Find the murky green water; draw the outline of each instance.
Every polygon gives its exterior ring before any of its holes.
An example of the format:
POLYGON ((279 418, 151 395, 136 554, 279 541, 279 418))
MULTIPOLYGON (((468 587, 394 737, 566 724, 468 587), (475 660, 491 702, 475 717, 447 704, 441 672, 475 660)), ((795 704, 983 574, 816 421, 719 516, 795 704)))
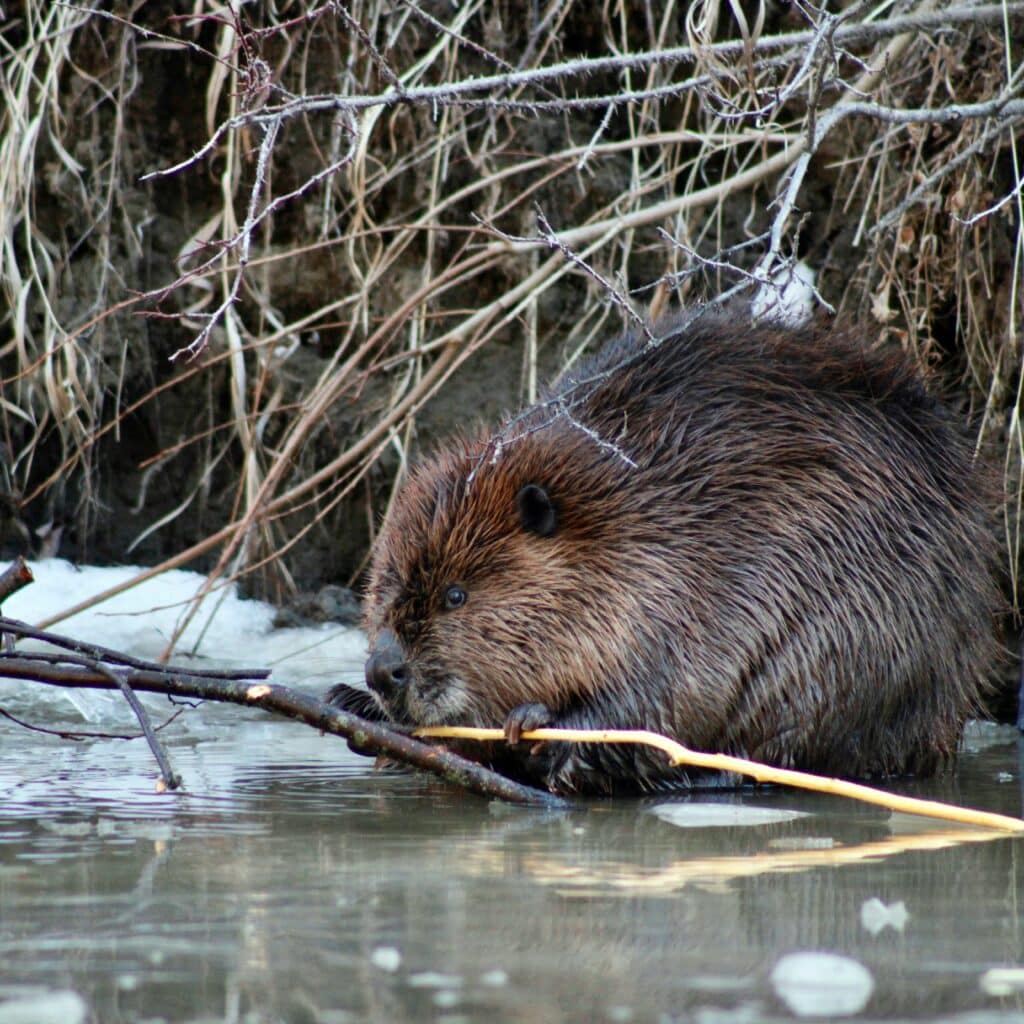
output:
MULTIPOLYGON (((66 1021, 390 1022, 395 1021, 690 1021, 725 1024, 849 1015, 868 1020, 1024 1021, 1024 979, 986 974, 991 968, 1024 964, 1024 838, 967 841, 974 834, 834 800, 778 791, 735 795, 737 804, 808 811, 807 817, 765 824, 680 827, 651 810, 654 802, 594 802, 568 814, 492 805, 416 775, 375 773, 338 740, 235 708, 202 708, 208 724, 167 741, 188 795, 155 795, 150 755, 141 744, 101 740, 77 744, 0 725, 0 1023, 66 1021), (788 954, 837 953, 846 960, 812 959, 793 981, 788 954)), ((1020 752, 1014 731, 985 732, 953 776, 904 790, 1020 815, 1020 752)))

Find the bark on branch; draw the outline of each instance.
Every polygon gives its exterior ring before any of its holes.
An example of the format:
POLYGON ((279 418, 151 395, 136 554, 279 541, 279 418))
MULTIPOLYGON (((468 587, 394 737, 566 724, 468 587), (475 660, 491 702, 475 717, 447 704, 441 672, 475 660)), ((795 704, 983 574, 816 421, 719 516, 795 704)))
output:
MULTIPOLYGON (((470 792, 515 803, 556 809, 571 806, 568 802, 543 791, 524 786, 435 745, 429 744, 333 707, 312 696, 285 686, 264 682, 270 671, 260 669, 222 673, 200 672, 146 662, 110 650, 35 629, 23 623, 0 617, 0 633, 43 640, 63 650, 55 653, 0 652, 0 677, 80 689, 123 690, 122 683, 134 691, 161 693, 173 698, 216 701, 257 707, 346 739, 362 753, 382 755, 435 775, 470 792)), ((168 765, 164 770, 165 781, 174 777, 168 765)))

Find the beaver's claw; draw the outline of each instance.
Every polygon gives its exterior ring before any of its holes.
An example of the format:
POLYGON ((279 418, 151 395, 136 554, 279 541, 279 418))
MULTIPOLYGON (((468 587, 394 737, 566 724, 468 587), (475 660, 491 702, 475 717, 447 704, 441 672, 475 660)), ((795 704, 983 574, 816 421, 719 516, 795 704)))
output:
POLYGON ((504 731, 509 744, 514 745, 519 744, 522 734, 535 729, 551 725, 554 721, 554 715, 546 705, 539 703, 524 703, 512 709, 506 718, 504 725, 504 731))

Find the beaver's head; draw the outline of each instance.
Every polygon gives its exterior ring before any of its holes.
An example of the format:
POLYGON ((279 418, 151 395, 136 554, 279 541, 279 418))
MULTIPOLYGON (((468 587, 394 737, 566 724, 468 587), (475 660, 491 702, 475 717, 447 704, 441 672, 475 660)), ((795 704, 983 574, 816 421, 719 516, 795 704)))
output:
POLYGON ((366 622, 370 643, 366 680, 393 720, 413 724, 501 725, 511 708, 537 701, 557 710, 601 684, 604 676, 621 668, 633 603, 621 582, 614 547, 606 542, 608 509, 592 508, 592 495, 580 494, 577 482, 562 472, 549 446, 525 439, 496 461, 482 456, 480 446, 461 445, 421 466, 398 495, 375 547, 368 592, 366 622))

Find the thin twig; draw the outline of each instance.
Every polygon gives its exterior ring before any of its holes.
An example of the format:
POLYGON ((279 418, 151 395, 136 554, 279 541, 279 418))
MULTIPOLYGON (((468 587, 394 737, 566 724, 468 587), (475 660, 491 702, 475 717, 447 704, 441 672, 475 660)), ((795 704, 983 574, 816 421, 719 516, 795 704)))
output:
POLYGON ((76 652, 56 654, 34 653, 22 655, 9 648, 0 655, 0 665, 13 661, 35 666, 41 672, 72 665, 100 675, 121 691, 138 722, 160 769, 164 788, 172 790, 179 788, 182 780, 171 769, 169 760, 145 710, 132 690, 130 680, 131 670, 121 666, 128 656, 108 651, 98 657, 94 656, 100 650, 95 648, 90 656, 84 653, 90 646, 67 638, 43 634, 14 621, 0 618, 0 630, 10 635, 32 636, 36 639, 46 638, 52 645, 76 652), (108 666, 104 661, 115 661, 115 667, 108 666))
MULTIPOLYGON (((112 649, 70 638, 35 627, 20 621, 0 616, 0 631, 16 636, 47 643, 93 661, 103 661, 136 669, 162 672, 168 670, 165 665, 133 657, 112 649)), ((257 680, 269 677, 271 673, 269 669, 253 668, 252 669, 216 670, 188 669, 188 676, 196 678, 247 680, 257 680)))
POLYGON ((175 790, 181 787, 181 779, 172 769, 165 750, 156 735, 147 712, 135 694, 128 680, 126 670, 109 668, 97 662, 94 668, 116 684, 125 698, 137 720, 160 769, 163 785, 170 790, 175 790))
MULTIPOLYGON (((649 342, 654 340, 648 322, 633 309, 626 297, 588 262, 560 239, 541 209, 537 208, 535 213, 539 229, 539 238, 550 248, 560 252, 567 262, 576 267, 598 284, 602 293, 620 309, 625 317, 642 333, 649 342)), ((488 224, 488 229, 500 238, 513 244, 528 243, 536 240, 509 235, 488 224)))
POLYGON ((368 34, 349 12, 343 3, 336 3, 331 5, 333 9, 347 25, 349 29, 360 41, 366 49, 374 65, 378 70, 382 79, 400 95, 405 91, 400 79, 374 44, 368 34))
MULTIPOLYGON (((128 741, 143 738, 144 733, 117 733, 77 730, 67 730, 47 728, 24 720, 0 707, 0 715, 26 730, 73 741, 80 742, 91 739, 110 740, 123 740, 128 741)), ((161 723, 154 727, 154 731, 158 732, 166 728, 184 713, 185 708, 179 708, 161 723)))

